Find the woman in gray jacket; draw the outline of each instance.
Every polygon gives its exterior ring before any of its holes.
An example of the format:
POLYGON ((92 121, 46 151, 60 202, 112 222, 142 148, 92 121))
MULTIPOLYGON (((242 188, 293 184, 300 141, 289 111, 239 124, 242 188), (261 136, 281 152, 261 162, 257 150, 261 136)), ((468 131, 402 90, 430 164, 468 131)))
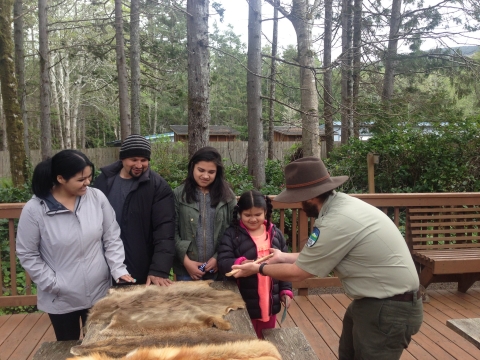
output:
POLYGON ((97 301, 104 296, 111 285, 111 277, 120 281, 134 282, 133 278, 128 274, 124 263, 124 250, 114 212, 107 199, 101 191, 89 187, 95 167, 84 154, 76 150, 64 150, 35 166, 32 181, 32 188, 34 195, 26 204, 20 216, 17 233, 16 252, 21 263, 37 286, 37 308, 48 313, 58 340, 78 340, 80 336, 79 319, 85 324, 88 310, 97 301))

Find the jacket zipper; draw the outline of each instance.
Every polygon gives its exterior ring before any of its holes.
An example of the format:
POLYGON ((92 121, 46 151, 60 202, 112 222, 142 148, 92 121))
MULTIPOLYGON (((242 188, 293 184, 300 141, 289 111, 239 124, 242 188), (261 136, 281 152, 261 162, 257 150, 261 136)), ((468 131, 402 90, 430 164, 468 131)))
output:
POLYGON ((204 262, 206 262, 207 261, 206 256, 206 218, 205 220, 206 214, 206 195, 207 194, 203 193, 204 198, 203 209, 203 214, 202 218, 203 226, 203 231, 204 249, 204 262))

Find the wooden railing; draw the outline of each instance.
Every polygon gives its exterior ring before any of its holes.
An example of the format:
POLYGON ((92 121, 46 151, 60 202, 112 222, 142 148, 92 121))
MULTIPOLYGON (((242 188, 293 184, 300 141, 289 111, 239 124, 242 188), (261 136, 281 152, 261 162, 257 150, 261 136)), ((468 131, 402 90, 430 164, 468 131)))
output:
MULTIPOLYGON (((407 208, 415 207, 473 205, 480 205, 480 193, 401 193, 396 194, 361 194, 351 195, 379 208, 390 216, 396 225, 402 230, 405 226, 403 214, 407 208)), ((36 296, 31 294, 31 282, 27 274, 26 279, 26 295, 17 294, 17 283, 15 245, 15 234, 14 221, 19 218, 21 210, 24 204, 17 204, 0 204, 0 219, 8 219, 9 229, 10 264, 11 286, 7 289, 3 283, 3 275, 0 268, 0 279, 2 279, 2 296, 0 296, 0 307, 34 305, 36 304, 36 296), (10 291, 11 296, 4 296, 6 289, 10 291)), ((286 203, 274 202, 274 208, 280 212, 279 228, 284 233, 286 229, 286 210, 291 209, 291 236, 292 252, 300 252, 307 240, 315 219, 308 218, 301 208, 301 203, 286 203)), ((326 278, 313 278, 294 283, 293 286, 299 290, 299 294, 304 295, 308 293, 308 288, 319 287, 342 286, 339 280, 336 276, 326 278)))
MULTIPOLYGON (((25 283, 26 294, 19 295, 17 292, 17 280, 16 265, 17 259, 15 251, 15 238, 16 230, 14 224, 15 220, 19 218, 23 207, 25 203, 17 203, 5 204, 0 204, 0 219, 8 219, 9 246, 10 280, 10 285, 7 289, 3 281, 4 279, 4 275, 2 271, 2 267, 0 265, 0 277, 2 288, 2 293, 0 297, 0 307, 13 306, 19 306, 36 305, 37 301, 37 297, 31 293, 31 280, 27 273, 26 275, 25 283), (5 291, 10 291, 10 296, 4 296, 5 291)), ((0 252, 0 259, 2 258, 2 254, 0 252)))

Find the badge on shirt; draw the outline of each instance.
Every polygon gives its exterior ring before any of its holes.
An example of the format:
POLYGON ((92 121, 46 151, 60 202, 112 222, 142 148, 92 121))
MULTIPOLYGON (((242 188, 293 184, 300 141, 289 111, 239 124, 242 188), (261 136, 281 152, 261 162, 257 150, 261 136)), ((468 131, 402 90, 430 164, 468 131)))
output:
POLYGON ((318 239, 320 234, 320 230, 316 227, 314 227, 312 232, 310 235, 306 244, 307 247, 311 247, 316 243, 318 239))

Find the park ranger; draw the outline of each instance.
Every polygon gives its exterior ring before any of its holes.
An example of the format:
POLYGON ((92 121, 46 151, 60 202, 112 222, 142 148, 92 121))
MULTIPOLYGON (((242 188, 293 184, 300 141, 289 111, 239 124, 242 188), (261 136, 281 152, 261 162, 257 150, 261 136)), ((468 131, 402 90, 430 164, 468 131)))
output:
POLYGON ((339 346, 339 360, 366 359, 372 360, 399 359, 404 349, 409 345, 412 335, 418 332, 423 319, 423 307, 419 290, 419 279, 407 245, 394 223, 380 210, 358 199, 334 190, 348 180, 347 176, 331 177, 320 158, 307 157, 294 161, 285 167, 286 189, 274 199, 285 203, 301 201, 303 209, 308 216, 317 218, 312 232, 305 246, 300 253, 283 253, 277 250, 270 250, 274 255, 267 263, 257 264, 233 265, 233 269, 242 269, 234 277, 243 277, 258 273, 285 281, 300 281, 314 276, 325 277, 333 270, 338 274, 346 294, 354 299, 347 309, 343 321, 343 328, 339 346))

